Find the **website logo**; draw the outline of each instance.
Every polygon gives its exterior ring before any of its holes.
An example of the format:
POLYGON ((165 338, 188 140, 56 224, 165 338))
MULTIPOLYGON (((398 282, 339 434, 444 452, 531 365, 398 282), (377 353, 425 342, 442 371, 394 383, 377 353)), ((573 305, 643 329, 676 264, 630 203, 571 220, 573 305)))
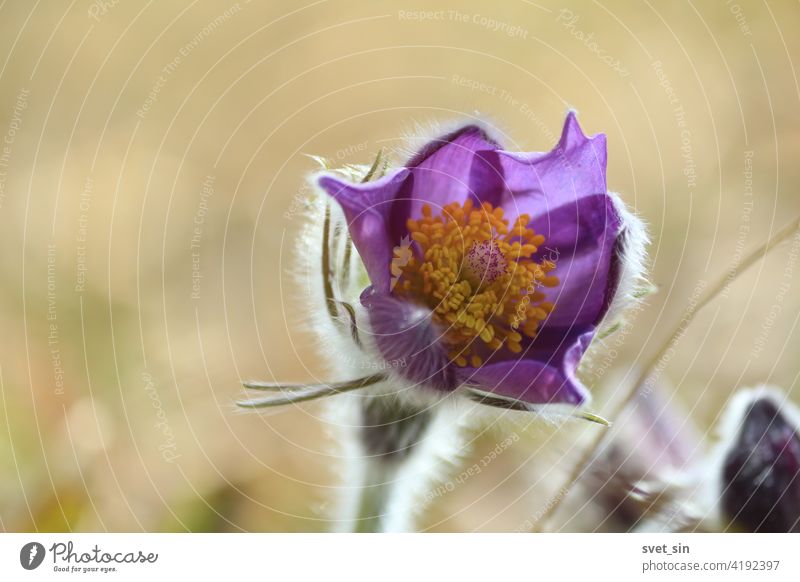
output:
POLYGON ((44 559, 46 552, 44 546, 37 542, 29 542, 23 546, 20 552, 20 562, 23 568, 27 570, 33 570, 40 566, 44 559))

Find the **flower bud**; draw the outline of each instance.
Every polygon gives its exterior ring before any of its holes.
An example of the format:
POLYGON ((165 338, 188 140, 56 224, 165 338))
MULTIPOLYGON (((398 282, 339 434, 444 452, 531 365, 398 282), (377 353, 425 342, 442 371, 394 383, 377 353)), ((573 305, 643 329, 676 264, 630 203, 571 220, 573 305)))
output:
POLYGON ((722 478, 721 507, 725 517, 735 527, 750 532, 800 532, 800 436, 797 423, 790 404, 774 394, 764 393, 751 401, 746 407, 732 444, 725 455, 722 467, 722 478))

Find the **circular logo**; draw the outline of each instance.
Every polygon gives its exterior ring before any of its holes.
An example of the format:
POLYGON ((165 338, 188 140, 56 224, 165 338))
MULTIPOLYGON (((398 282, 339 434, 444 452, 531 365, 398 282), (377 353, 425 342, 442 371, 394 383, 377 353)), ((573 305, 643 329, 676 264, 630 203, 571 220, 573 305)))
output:
POLYGON ((32 570, 41 565, 45 557, 45 549, 43 545, 37 542, 29 542, 23 546, 20 552, 20 562, 23 568, 27 570, 32 570))

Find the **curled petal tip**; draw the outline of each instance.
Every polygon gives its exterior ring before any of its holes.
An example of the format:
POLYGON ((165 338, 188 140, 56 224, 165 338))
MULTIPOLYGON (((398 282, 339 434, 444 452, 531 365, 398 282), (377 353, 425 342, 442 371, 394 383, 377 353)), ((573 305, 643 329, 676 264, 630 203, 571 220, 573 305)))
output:
POLYGON ((605 148, 606 138, 605 134, 600 133, 590 137, 584 133, 577 119, 577 112, 574 110, 569 110, 565 119, 561 137, 558 146, 562 149, 567 150, 572 148, 581 146, 587 142, 595 142, 601 149, 597 152, 605 157, 605 148))

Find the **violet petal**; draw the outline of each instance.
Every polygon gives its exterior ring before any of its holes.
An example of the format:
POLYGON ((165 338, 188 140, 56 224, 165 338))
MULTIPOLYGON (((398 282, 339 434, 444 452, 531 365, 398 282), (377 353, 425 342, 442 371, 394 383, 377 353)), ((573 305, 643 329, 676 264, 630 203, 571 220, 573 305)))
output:
POLYGON ((377 292, 370 286, 362 294, 362 303, 367 309, 374 341, 386 362, 398 373, 417 384, 430 386, 443 391, 451 391, 457 387, 453 367, 440 343, 441 331, 432 321, 430 310, 407 301, 399 300, 388 294, 377 292))
POLYGON ((373 284, 382 291, 388 291, 390 284, 390 264, 392 259, 394 246, 400 242, 392 239, 387 227, 397 195, 409 175, 408 169, 402 168, 393 171, 377 181, 360 184, 354 184, 341 180, 337 176, 329 174, 322 175, 319 179, 319 186, 335 199, 343 209, 351 236, 373 284))

